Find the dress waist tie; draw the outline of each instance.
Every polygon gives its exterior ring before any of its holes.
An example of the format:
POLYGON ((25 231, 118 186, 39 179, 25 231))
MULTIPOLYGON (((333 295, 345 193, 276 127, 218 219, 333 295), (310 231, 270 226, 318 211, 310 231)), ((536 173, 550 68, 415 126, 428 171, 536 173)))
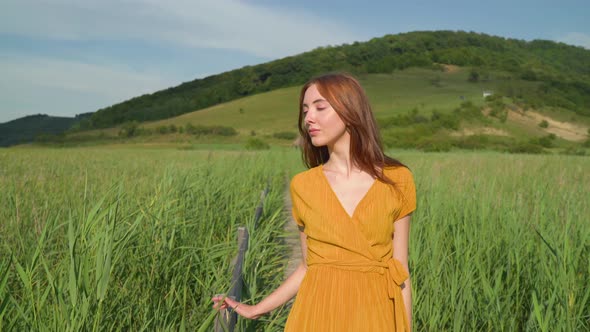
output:
POLYGON ((383 275, 386 279, 389 298, 394 301, 394 316, 396 323, 396 332, 409 331, 409 325, 407 319, 405 307, 401 290, 401 286, 404 282, 409 277, 408 273, 399 260, 392 257, 384 261, 374 261, 364 260, 354 261, 322 260, 318 262, 309 261, 308 266, 319 265, 331 266, 342 269, 364 272, 377 272, 383 275))

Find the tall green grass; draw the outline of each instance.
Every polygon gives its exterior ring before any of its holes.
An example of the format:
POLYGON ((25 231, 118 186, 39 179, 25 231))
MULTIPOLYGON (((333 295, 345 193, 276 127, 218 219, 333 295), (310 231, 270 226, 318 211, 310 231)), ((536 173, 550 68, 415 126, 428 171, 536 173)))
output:
POLYGON ((447 330, 508 331, 581 331, 590 329, 590 229, 588 222, 590 214, 590 158, 554 156, 507 155, 492 153, 463 154, 407 154, 404 158, 414 171, 418 193, 418 208, 413 217, 410 252, 414 300, 415 324, 418 330, 431 331, 447 330))
MULTIPOLYGON (((250 232, 250 243, 245 262, 243 301, 254 304, 280 285, 288 251, 281 240, 286 216, 282 210, 286 178, 301 170, 298 152, 279 149, 266 152, 79 149, 41 150, 0 150, 0 330, 209 330, 215 313, 211 308, 210 296, 230 290, 230 260, 235 253, 237 225, 246 225, 250 232), (253 229, 254 209, 267 182, 270 186, 261 222, 253 229)), ((413 216, 410 246, 410 262, 414 301, 414 326, 416 331, 462 330, 505 331, 581 331, 590 329, 590 230, 587 219, 590 214, 590 159, 582 157, 510 155, 484 152, 442 154, 392 151, 391 155, 408 164, 415 175, 419 205, 413 216)), ((288 311, 283 307, 257 321, 239 319, 237 331, 281 331, 288 311)))
POLYGON ((282 216, 284 176, 280 155, 241 153, 220 153, 181 151, 36 150, 32 151, 3 151, 2 192, 0 198, 2 244, 0 251, 0 330, 52 330, 56 331, 101 330, 196 330, 211 311, 212 294, 227 292, 231 275, 230 262, 236 248, 236 230, 241 224, 251 228, 261 191, 269 183, 270 191, 265 200, 263 216, 253 234, 246 272, 248 298, 260 297, 259 292, 279 284, 284 257, 279 239, 284 220, 282 216))

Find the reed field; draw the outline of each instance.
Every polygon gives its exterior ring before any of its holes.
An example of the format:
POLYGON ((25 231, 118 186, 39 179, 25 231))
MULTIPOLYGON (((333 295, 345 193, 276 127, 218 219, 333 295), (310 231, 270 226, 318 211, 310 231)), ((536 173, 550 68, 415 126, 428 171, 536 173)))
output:
MULTIPOLYGON (((78 149, 0 149, 0 331, 53 331, 170 330, 211 331, 216 312, 211 308, 211 296, 230 291, 231 260, 236 251, 236 227, 244 225, 250 230, 250 243, 245 262, 243 302, 256 303, 281 283, 288 258, 283 229, 289 214, 283 207, 288 178, 303 169, 298 151, 281 149, 259 152, 191 150, 82 148, 78 149), (264 214, 254 230, 254 213, 264 187, 270 188, 264 202, 264 214)), ((590 158, 577 156, 503 154, 488 152, 423 153, 410 151, 391 151, 390 155, 407 164, 414 173, 419 205, 412 218, 410 258, 414 306, 414 331, 590 331, 590 158)), ((283 307, 257 321, 239 319, 237 331, 282 331, 289 308, 283 307)))
POLYGON ((157 330, 196 330, 211 312, 211 296, 228 291, 231 276, 230 261, 235 251, 237 226, 244 225, 250 227, 261 192, 269 184, 270 190, 264 202, 264 213, 256 232, 252 233, 244 278, 248 285, 245 296, 257 300, 268 287, 276 287, 280 281, 285 251, 280 243, 285 169, 278 154, 156 150, 4 150, 0 152, 1 176, 0 210, 2 245, 0 251, 0 331, 157 330))

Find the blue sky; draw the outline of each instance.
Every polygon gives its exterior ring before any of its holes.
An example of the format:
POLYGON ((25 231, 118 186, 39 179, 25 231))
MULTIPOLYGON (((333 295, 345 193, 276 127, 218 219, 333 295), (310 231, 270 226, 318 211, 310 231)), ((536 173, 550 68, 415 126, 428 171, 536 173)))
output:
POLYGON ((97 1, 75 0, 3 0, 0 4, 0 123, 27 115, 42 113, 57 116, 68 116, 93 111, 145 93, 149 93, 198 78, 307 51, 316 47, 363 41, 389 34, 419 30, 464 30, 526 40, 547 39, 590 48, 590 4, 586 1, 385 1, 349 1, 191 0, 107 0, 97 1))

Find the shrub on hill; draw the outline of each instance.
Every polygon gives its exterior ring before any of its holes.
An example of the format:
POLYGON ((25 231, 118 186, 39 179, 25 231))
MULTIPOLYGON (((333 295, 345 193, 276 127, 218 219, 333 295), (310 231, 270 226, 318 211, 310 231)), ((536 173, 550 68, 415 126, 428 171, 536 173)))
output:
POLYGON ((489 115, 498 119, 503 123, 507 121, 508 112, 507 105, 504 103, 502 94, 497 93, 486 97, 486 104, 490 109, 489 115))
POLYGON ((434 109, 431 116, 431 122, 433 129, 445 128, 452 130, 458 130, 461 120, 457 113, 448 114, 444 114, 434 109))
POLYGON ((549 136, 545 136, 540 138, 531 140, 531 143, 540 145, 545 148, 550 148, 554 146, 554 139, 553 139, 549 136))
POLYGON ((463 119, 470 119, 468 120, 477 119, 483 119, 484 117, 481 111, 481 109, 470 101, 464 101, 466 102, 462 102, 460 106, 454 110, 454 113, 459 116, 463 119))
POLYGON ((270 148, 269 144, 258 138, 254 138, 250 137, 247 141, 245 145, 246 149, 251 150, 263 150, 268 149, 270 148))
POLYGON ((164 135, 169 133, 169 127, 165 125, 161 125, 156 128, 156 132, 160 134, 164 135))
POLYGON ((176 133, 180 130, 179 129, 176 125, 172 124, 168 125, 163 125, 156 127, 156 132, 160 134, 164 135, 172 133, 176 133))
POLYGON ((153 134, 154 134, 154 130, 150 128, 140 127, 138 129, 137 127, 136 134, 138 136, 149 136, 153 134))
POLYGON ((529 142, 525 142, 527 143, 519 143, 513 146, 508 149, 508 152, 513 153, 537 154, 539 154, 546 153, 542 146, 529 142))
POLYGON ((458 130, 462 121, 467 120, 484 119, 480 109, 471 102, 468 101, 463 103, 451 113, 443 113, 435 109, 430 116, 430 118, 422 114, 415 108, 408 113, 377 119, 377 123, 380 129, 386 131, 392 129, 406 127, 414 127, 417 137, 428 136, 441 129, 458 130))
POLYGON ((560 151, 560 154, 565 155, 570 155, 585 156, 586 154, 586 153, 585 149, 577 147, 571 146, 560 151))
POLYGON ((452 146, 448 140, 440 138, 430 137, 419 139, 416 143, 415 147, 426 152, 449 152, 452 146))
POLYGON ((377 124, 381 129, 385 129, 397 127, 405 127, 416 124, 424 123, 428 123, 429 119, 425 116, 419 113, 418 109, 414 108, 409 112, 405 114, 401 114, 393 116, 382 118, 376 118, 377 124))
POLYGON ((138 130, 139 126, 137 121, 130 121, 122 125, 118 135, 122 137, 131 137, 135 136, 139 134, 138 130))
POLYGON ((387 148, 415 148, 417 139, 419 138, 414 131, 410 130, 396 131, 391 130, 382 132, 382 141, 383 145, 387 148))
POLYGON ((231 136, 234 136, 238 134, 236 130, 232 127, 222 126, 209 126, 199 125, 195 126, 190 123, 186 123, 184 131, 185 133, 198 136, 205 135, 231 136))
POLYGON ((35 142, 38 143, 45 144, 43 143, 58 144, 63 144, 65 141, 65 136, 64 132, 59 134, 40 134, 35 137, 35 142))
POLYGON ((386 147, 409 148, 416 148, 431 151, 447 151, 453 144, 458 144, 458 147, 471 148, 479 148, 483 142, 467 141, 457 143, 449 139, 442 139, 445 135, 439 135, 435 138, 433 137, 442 130, 458 130, 462 121, 468 121, 478 119, 485 119, 479 108, 471 102, 468 101, 463 103, 451 113, 443 113, 435 109, 432 113, 429 118, 421 114, 416 108, 407 113, 385 118, 376 119, 382 132, 383 138, 383 143, 386 147))
POLYGON ((458 148, 472 150, 485 149, 489 147, 489 137, 485 135, 472 135, 468 136, 462 137, 453 141, 452 145, 458 148))
POLYGON ((76 146, 84 144, 95 144, 98 142, 111 141, 119 139, 115 136, 108 136, 103 132, 97 134, 75 135, 76 136, 65 135, 64 133, 58 134, 42 134, 36 137, 35 143, 42 145, 55 145, 64 147, 67 146, 76 146))
POLYGON ((479 72, 475 69, 471 69, 469 74, 468 81, 474 83, 478 82, 480 77, 480 76, 479 72))
POLYGON ((283 132, 278 132, 273 134, 273 137, 278 139, 289 140, 293 140, 297 138, 298 134, 294 132, 285 131, 283 132))

